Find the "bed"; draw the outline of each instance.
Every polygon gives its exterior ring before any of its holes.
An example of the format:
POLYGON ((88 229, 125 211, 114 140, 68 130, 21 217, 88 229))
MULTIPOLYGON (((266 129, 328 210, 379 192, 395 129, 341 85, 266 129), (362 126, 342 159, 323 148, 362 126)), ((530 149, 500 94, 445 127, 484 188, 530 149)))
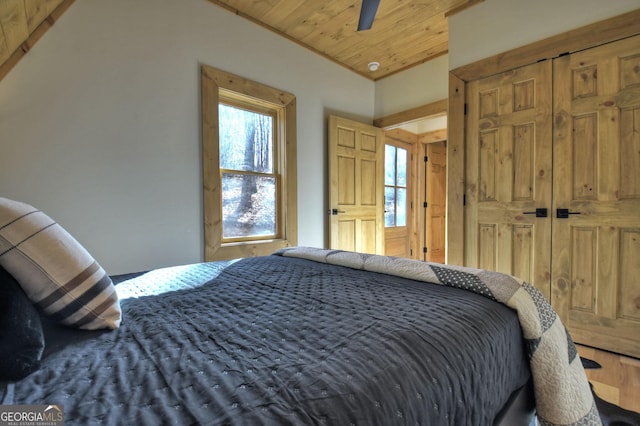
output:
MULTIPOLYGON (((565 329, 535 289, 508 276, 491 272, 351 252, 295 247, 262 257, 179 266, 108 278, 111 285, 101 289, 109 301, 117 300, 118 319, 106 308, 107 327, 90 330, 59 324, 59 318, 39 309, 43 340, 37 359, 23 378, 0 381, 0 404, 56 405, 63 408, 65 424, 146 425, 170 424, 245 425, 475 425, 600 424, 583 369, 565 329)), ((98 283, 106 280, 100 269, 92 275, 98 283)), ((0 249, 0 259, 15 250, 0 249)))

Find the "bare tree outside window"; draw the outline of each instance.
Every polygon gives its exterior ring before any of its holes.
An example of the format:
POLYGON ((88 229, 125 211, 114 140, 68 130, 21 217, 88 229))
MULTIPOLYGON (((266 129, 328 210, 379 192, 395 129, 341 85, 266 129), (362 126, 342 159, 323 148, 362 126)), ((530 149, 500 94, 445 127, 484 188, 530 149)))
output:
POLYGON ((219 107, 220 167, 222 181, 223 239, 237 239, 275 236, 277 232, 276 189, 277 180, 274 171, 274 118, 271 114, 259 112, 221 103, 219 107))

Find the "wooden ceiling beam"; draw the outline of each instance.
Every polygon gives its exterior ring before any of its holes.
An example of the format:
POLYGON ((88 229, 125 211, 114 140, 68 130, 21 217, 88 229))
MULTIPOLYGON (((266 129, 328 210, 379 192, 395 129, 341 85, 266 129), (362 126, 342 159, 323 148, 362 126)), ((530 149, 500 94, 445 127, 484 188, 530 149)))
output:
POLYGON ((447 115, 448 105, 448 99, 445 98, 441 100, 414 108, 393 114, 373 120, 373 125, 380 128, 385 128, 410 123, 425 118, 447 115))

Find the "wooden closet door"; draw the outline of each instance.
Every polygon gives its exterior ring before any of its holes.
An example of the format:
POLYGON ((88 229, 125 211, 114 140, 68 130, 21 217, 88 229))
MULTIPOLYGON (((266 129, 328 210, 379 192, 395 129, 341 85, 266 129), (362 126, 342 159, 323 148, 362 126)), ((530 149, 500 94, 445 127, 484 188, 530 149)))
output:
POLYGON ((550 296, 551 248, 551 217, 536 217, 536 209, 551 209, 552 173, 552 85, 552 62, 545 61, 469 83, 467 87, 467 117, 465 237, 465 265, 508 273, 534 284, 548 299, 550 296))
POLYGON ((554 193, 552 302, 576 341, 640 358, 640 36, 627 39, 559 58, 554 61, 554 193), (568 209, 566 218, 556 218, 558 209, 568 209))

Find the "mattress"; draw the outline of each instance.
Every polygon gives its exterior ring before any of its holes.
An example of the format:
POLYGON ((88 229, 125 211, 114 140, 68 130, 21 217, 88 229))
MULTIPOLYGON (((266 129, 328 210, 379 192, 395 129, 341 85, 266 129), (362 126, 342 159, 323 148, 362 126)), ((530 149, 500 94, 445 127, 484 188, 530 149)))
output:
POLYGON ((530 370, 517 314, 506 306, 470 291, 302 259, 274 255, 219 263, 206 263, 154 270, 117 284, 123 315, 122 327, 113 331, 80 331, 47 324, 47 349, 40 369, 19 382, 5 384, 2 404, 56 404, 64 406, 65 424, 142 425, 174 424, 239 425, 255 424, 418 425, 492 425, 510 398, 530 380, 530 370))

